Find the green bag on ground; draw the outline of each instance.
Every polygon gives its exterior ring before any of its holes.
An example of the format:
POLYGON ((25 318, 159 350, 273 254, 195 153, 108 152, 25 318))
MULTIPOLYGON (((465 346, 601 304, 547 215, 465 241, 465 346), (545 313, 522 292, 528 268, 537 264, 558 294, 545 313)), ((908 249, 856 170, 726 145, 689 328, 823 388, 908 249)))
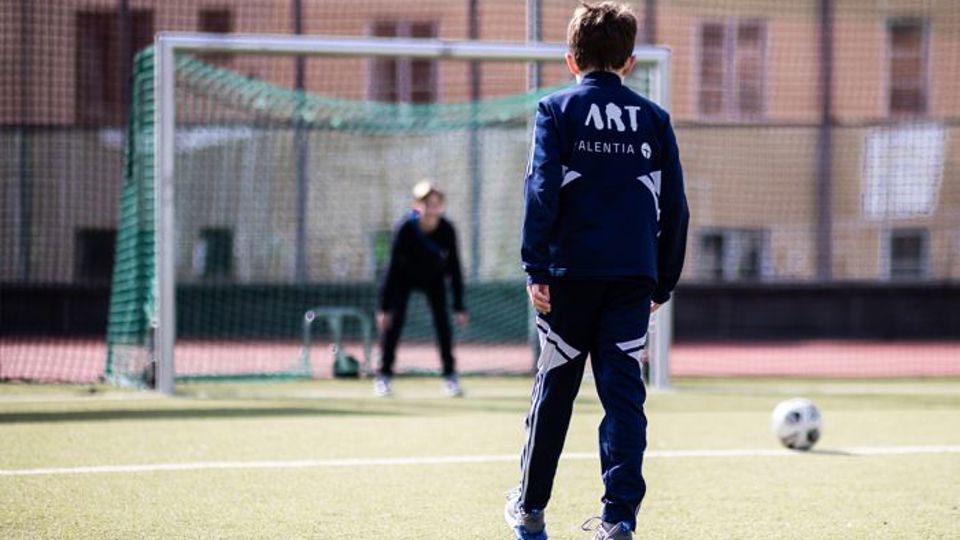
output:
POLYGON ((333 376, 336 378, 358 378, 360 373, 360 365, 357 359, 352 356, 345 354, 336 354, 333 366, 333 376))

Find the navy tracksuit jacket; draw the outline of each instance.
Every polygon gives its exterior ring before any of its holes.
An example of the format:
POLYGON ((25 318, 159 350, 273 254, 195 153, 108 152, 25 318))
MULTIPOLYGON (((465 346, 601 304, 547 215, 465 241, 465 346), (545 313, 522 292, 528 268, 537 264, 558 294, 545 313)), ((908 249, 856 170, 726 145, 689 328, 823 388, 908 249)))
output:
POLYGON ((646 441, 645 393, 640 360, 646 337, 650 302, 665 303, 678 280, 684 261, 688 212, 677 145, 667 112, 623 85, 619 75, 607 72, 586 73, 580 84, 545 97, 538 105, 532 153, 525 180, 525 214, 522 233, 522 262, 530 283, 550 284, 551 312, 537 317, 541 348, 522 458, 521 502, 526 510, 545 509, 588 353, 605 415, 599 429, 601 468, 605 489, 602 519, 613 523, 625 521, 635 528, 636 515, 646 490, 641 470, 646 441))

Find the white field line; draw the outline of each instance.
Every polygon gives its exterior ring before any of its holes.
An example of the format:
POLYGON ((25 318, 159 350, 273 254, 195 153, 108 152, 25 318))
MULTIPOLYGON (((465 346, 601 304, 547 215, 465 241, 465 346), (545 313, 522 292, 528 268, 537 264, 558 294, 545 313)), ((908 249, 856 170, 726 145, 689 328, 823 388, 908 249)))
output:
POLYGON ((153 392, 130 392, 124 393, 119 393, 64 394, 54 394, 38 395, 34 394, 12 395, 8 395, 0 396, 0 403, 53 403, 103 401, 138 401, 168 399, 166 397, 153 392))
MULTIPOLYGON (((268 469, 339 468, 379 466, 431 465, 508 462, 518 462, 521 456, 517 453, 504 455, 473 455, 391 458, 359 458, 271 461, 217 461, 178 463, 164 463, 17 469, 0 469, 0 476, 22 476, 159 472, 170 471, 268 469)), ((945 453, 960 453, 960 445, 933 446, 851 447, 809 452, 800 452, 778 449, 682 450, 649 450, 644 456, 654 459, 675 458, 732 458, 813 456, 832 455, 866 456, 945 453)), ((563 453, 562 460, 595 460, 598 456, 593 453, 563 453)))

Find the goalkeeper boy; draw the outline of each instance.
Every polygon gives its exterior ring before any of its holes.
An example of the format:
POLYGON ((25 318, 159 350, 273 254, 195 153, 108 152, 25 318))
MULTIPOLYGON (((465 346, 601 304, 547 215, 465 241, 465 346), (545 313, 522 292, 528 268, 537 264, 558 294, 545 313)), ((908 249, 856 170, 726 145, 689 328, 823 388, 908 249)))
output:
POLYGON ((623 85, 623 78, 632 70, 637 21, 626 5, 610 2, 580 5, 569 24, 567 65, 579 84, 546 97, 538 104, 532 153, 525 180, 525 215, 522 227, 522 264, 528 276, 528 293, 535 308, 542 349, 526 422, 526 439, 521 458, 521 483, 509 494, 504 515, 516 538, 545 540, 544 516, 574 403, 589 353, 597 391, 605 413, 599 427, 600 459, 604 488, 602 513, 594 539, 631 539, 646 488, 641 469, 646 442, 645 392, 640 361, 650 313, 668 301, 681 273, 685 251, 688 212, 677 145, 667 112, 623 85))
POLYGON ((464 286, 454 226, 443 216, 446 200, 444 193, 428 181, 421 181, 413 187, 413 210, 400 225, 394 236, 388 269, 380 292, 380 307, 376 318, 382 335, 380 371, 374 382, 374 392, 381 397, 393 394, 391 382, 396 352, 405 319, 408 301, 412 292, 418 289, 426 294, 437 335, 437 342, 441 355, 445 392, 452 397, 462 396, 452 349, 452 330, 450 325, 446 291, 447 281, 451 284, 456 323, 462 327, 467 324, 468 318, 463 299, 464 286))

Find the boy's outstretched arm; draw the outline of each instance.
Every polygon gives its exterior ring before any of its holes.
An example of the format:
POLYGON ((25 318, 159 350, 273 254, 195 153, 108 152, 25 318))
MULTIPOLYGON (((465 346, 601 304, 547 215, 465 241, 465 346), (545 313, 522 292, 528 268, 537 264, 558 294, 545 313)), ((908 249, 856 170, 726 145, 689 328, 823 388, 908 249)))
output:
POLYGON ((521 255, 523 268, 528 275, 528 284, 547 284, 549 280, 549 242, 559 208, 559 193, 562 181, 561 147, 557 125, 548 106, 542 102, 538 105, 535 123, 533 145, 525 180, 525 209, 522 230, 522 242, 521 255))
POLYGON ((663 125, 662 142, 664 150, 660 204, 661 213, 660 220, 660 234, 658 240, 658 283, 651 300, 656 304, 662 304, 668 301, 679 279, 684 263, 689 213, 684 187, 683 175, 676 138, 668 117, 663 125))
POLYGON ((387 267, 379 293, 378 303, 377 326, 382 332, 391 325, 389 309, 394 303, 401 277, 401 268, 404 263, 404 258, 409 249, 409 241, 402 225, 394 234, 391 244, 391 252, 387 267))
POLYGON ((460 248, 457 242, 457 233, 455 228, 453 231, 452 248, 450 250, 450 261, 448 265, 448 270, 450 277, 450 287, 453 292, 453 310, 456 314, 457 325, 462 326, 466 325, 467 318, 466 314, 467 310, 463 303, 463 269, 460 263, 460 248))

